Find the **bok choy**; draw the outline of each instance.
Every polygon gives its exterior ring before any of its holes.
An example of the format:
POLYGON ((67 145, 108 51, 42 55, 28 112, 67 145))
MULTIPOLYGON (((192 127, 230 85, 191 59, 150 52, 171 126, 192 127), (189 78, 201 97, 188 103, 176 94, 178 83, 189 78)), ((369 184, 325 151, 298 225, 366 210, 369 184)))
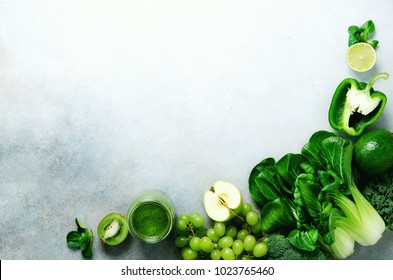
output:
POLYGON ((345 259, 353 253, 355 241, 364 246, 373 245, 380 239, 385 229, 385 224, 381 217, 357 188, 352 170, 352 157, 353 145, 351 141, 326 131, 318 131, 312 135, 299 154, 288 153, 276 162, 273 158, 264 159, 252 169, 249 179, 249 190, 252 197, 261 207, 261 216, 262 230, 268 234, 279 232, 285 234, 293 245, 302 250, 313 251, 318 247, 326 250, 339 259, 345 259))

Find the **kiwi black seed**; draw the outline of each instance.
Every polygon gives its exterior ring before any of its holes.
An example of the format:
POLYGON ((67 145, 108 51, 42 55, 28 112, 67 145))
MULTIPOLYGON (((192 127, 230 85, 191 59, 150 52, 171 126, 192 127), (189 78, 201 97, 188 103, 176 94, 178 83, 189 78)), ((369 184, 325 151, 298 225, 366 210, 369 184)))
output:
POLYGON ((110 213, 103 218, 99 224, 97 231, 98 235, 103 243, 110 245, 117 245, 124 241, 128 235, 128 231, 126 219, 124 215, 119 213, 110 213))

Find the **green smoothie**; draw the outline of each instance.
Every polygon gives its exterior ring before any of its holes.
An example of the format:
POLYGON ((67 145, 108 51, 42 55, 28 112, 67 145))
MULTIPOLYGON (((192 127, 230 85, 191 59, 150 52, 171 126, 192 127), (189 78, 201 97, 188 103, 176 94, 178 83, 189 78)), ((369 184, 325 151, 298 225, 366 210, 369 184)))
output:
POLYGON ((154 189, 145 191, 138 196, 130 205, 127 216, 127 222, 129 230, 134 237, 145 243, 155 243, 160 241, 166 237, 171 231, 173 227, 175 219, 175 216, 173 208, 169 198, 164 192, 154 189))
POLYGON ((170 225, 169 219, 167 214, 160 204, 153 202, 147 202, 142 204, 136 208, 132 216, 132 223, 134 228, 136 232, 143 236, 150 237, 154 237, 166 234, 170 225))

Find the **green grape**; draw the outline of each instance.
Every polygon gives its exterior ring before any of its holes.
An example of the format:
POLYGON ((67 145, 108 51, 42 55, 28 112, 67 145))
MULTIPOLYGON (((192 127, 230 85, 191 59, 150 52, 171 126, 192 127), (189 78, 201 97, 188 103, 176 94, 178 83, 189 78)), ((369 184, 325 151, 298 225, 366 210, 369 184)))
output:
POLYGON ((217 260, 221 259, 221 251, 217 249, 216 249, 212 251, 210 255, 211 259, 213 260, 217 260))
POLYGON ((190 216, 190 222, 197 228, 202 227, 204 224, 204 219, 202 215, 198 213, 195 213, 190 216))
POLYGON ((177 236, 175 239, 175 246, 179 248, 182 248, 186 246, 187 244, 188 246, 188 240, 186 236, 177 236))
POLYGON ((220 238, 218 242, 218 246, 221 248, 227 248, 232 246, 233 242, 233 238, 229 236, 225 236, 221 238, 220 238))
POLYGON ((214 231, 217 236, 221 237, 225 235, 226 228, 225 223, 221 222, 215 222, 214 227, 213 226, 214 230, 214 231))
POLYGON ((185 247, 181 250, 181 254, 184 260, 194 260, 198 258, 198 252, 193 250, 189 247, 185 247))
POLYGON ((211 229, 208 229, 206 234, 213 242, 217 242, 219 240, 219 236, 215 234, 215 232, 213 228, 209 228, 211 229))
POLYGON ((262 229, 262 225, 259 221, 258 223, 250 227, 251 232, 255 234, 261 233, 262 229))
POLYGON ((234 254, 238 256, 242 254, 244 248, 243 241, 239 239, 237 239, 233 242, 232 249, 234 253, 234 254))
POLYGON ((183 220, 187 223, 191 222, 190 221, 190 216, 187 214, 183 214, 179 215, 178 219, 181 220, 183 220))
POLYGON ((227 247, 221 250, 221 255, 224 260, 235 260, 235 255, 232 249, 227 247))
POLYGON ((248 252, 252 251, 256 243, 256 240, 254 236, 252 235, 247 235, 244 240, 243 242, 244 246, 244 250, 248 251, 248 252))
POLYGON ((246 216, 248 212, 252 211, 252 206, 251 204, 247 202, 243 202, 242 207, 240 211, 240 214, 245 217, 246 216))
POLYGON ((212 252, 213 250, 213 243, 211 239, 207 236, 205 236, 201 238, 200 242, 200 246, 201 250, 207 253, 212 252))
POLYGON ((244 241, 245 238, 248 234, 249 236, 249 233, 247 229, 240 229, 242 230, 238 231, 237 235, 237 239, 239 239, 243 241, 244 241))
POLYGON ((233 239, 236 238, 237 232, 237 228, 235 226, 231 225, 232 226, 227 227, 225 234, 225 236, 229 236, 233 238, 233 239))
POLYGON ((200 251, 200 238, 196 236, 195 236, 191 238, 189 244, 192 250, 196 251, 200 251))
POLYGON ((187 224, 185 220, 178 220, 176 224, 178 230, 181 231, 185 231, 187 228, 187 224))
POLYGON ((257 212, 253 211, 249 211, 251 212, 248 212, 246 216, 246 220, 247 224, 251 225, 252 226, 257 224, 259 220, 259 216, 258 216, 257 212))
POLYGON ((253 257, 249 255, 242 255, 241 258, 241 260, 253 260, 253 257))
POLYGON ((231 219, 231 223, 232 222, 237 225, 240 225, 244 223, 244 221, 243 217, 239 216, 241 215, 237 215, 231 219))
POLYGON ((259 243, 256 243, 253 249, 253 255, 258 258, 264 256, 267 252, 268 249, 266 243, 262 242, 257 242, 259 243))
POLYGON ((203 226, 198 228, 197 228, 196 232, 195 232, 197 236, 202 237, 207 235, 207 228, 203 226))
POLYGON ((177 230, 177 236, 188 236, 189 234, 190 233, 186 230, 188 229, 184 230, 177 230))

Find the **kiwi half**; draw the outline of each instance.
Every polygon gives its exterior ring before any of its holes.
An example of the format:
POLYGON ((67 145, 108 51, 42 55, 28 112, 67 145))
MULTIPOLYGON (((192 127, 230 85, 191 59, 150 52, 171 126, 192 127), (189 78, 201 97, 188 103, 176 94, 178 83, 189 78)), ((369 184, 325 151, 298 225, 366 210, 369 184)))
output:
POLYGON ((110 245, 117 245, 124 241, 128 235, 128 231, 126 219, 124 215, 119 213, 110 213, 103 218, 99 224, 97 231, 98 235, 103 243, 110 245))

